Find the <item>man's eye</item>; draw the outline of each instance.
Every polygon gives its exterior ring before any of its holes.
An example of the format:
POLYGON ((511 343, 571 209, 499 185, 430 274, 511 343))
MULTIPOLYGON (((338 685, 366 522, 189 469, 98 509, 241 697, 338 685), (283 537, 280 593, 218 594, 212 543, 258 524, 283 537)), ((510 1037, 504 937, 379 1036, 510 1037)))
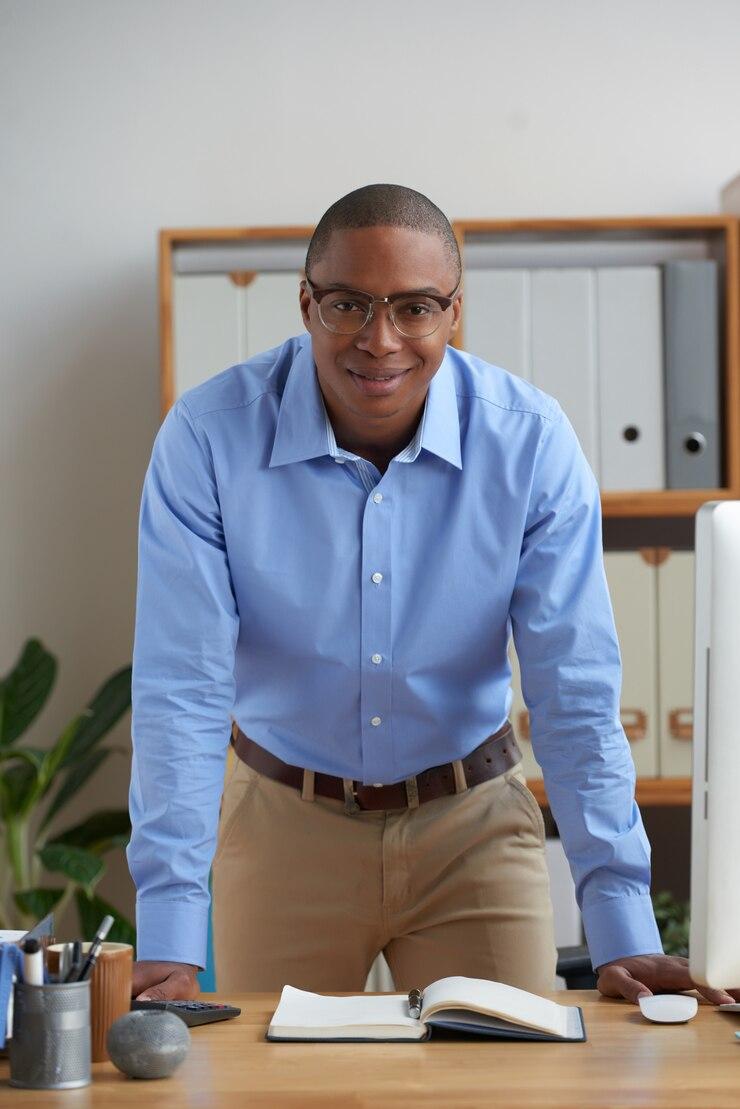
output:
POLYGON ((341 313, 362 312, 366 311, 365 306, 356 301, 350 300, 343 300, 339 301, 331 301, 330 306, 331 310, 341 313))
POLYGON ((397 306, 396 312, 408 317, 419 318, 433 311, 433 306, 427 301, 420 301, 416 302, 404 302, 397 306))

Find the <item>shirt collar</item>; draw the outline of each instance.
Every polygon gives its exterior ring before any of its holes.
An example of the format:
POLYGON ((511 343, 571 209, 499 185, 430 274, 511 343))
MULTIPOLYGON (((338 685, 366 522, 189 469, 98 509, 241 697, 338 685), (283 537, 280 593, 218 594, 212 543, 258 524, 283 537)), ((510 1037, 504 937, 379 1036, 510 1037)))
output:
MULTIPOLYGON (((273 467, 323 456, 352 458, 356 457, 337 446, 316 374, 310 338, 306 335, 289 371, 282 396, 269 466, 273 467)), ((396 456, 396 461, 411 462, 417 457, 422 447, 461 469, 460 430, 454 376, 448 352, 430 383, 422 417, 412 442, 396 456)))

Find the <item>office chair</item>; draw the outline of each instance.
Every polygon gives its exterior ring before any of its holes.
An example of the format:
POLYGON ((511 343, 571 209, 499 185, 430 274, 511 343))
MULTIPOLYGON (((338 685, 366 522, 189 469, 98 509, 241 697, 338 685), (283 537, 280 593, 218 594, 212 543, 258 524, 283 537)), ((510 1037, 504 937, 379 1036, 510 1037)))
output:
POLYGON ((558 948, 558 955, 556 967, 556 973, 565 980, 566 989, 595 989, 597 984, 597 978, 591 962, 587 946, 571 946, 558 948))

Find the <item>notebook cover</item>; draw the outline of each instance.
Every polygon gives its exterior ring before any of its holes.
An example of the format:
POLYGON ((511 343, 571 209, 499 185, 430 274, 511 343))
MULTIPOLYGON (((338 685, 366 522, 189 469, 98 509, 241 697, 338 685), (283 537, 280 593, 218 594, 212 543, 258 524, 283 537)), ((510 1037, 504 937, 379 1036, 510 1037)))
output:
POLYGON ((486 1025, 467 1024, 463 1026, 455 1022, 439 1021, 433 1018, 428 1025, 432 1031, 432 1039, 436 1036, 437 1030, 444 1030, 444 1038, 465 1039, 491 1038, 512 1041, 517 1040, 539 1042, 568 1043, 586 1042, 587 1038, 582 1009, 574 1006, 569 1008, 573 1014, 577 1013, 577 1020, 580 1030, 578 1035, 563 1037, 555 1036, 526 1028, 497 1029, 486 1025))

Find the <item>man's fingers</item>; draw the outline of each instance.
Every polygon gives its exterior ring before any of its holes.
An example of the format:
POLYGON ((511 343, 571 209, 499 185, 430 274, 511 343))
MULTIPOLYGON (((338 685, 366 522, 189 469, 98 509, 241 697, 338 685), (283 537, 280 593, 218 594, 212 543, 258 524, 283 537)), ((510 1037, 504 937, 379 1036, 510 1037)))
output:
POLYGON ((138 1000, 188 1000, 196 998, 200 991, 196 973, 197 968, 191 964, 171 962, 137 961, 134 965, 132 979, 131 996, 138 1000))
POLYGON ((139 992, 134 990, 134 997, 138 1000, 154 1000, 158 1001, 175 1000, 190 1000, 196 998, 199 993, 199 984, 196 977, 183 969, 178 968, 168 974, 164 971, 159 981, 152 983, 150 978, 149 983, 138 987, 139 992))
POLYGON ((693 982, 688 959, 681 957, 649 956, 636 956, 605 965, 599 969, 598 988, 605 996, 622 997, 636 1003, 640 996, 649 996, 653 993, 663 994, 695 990, 713 1005, 733 1003, 734 997, 739 991, 706 987, 693 982))
POLYGON ((604 967, 598 974, 598 988, 601 993, 610 997, 622 997, 636 1004, 640 996, 651 996, 653 991, 632 976, 626 968, 616 965, 604 967))
POLYGON ((198 996, 199 988, 197 981, 194 981, 187 976, 178 973, 171 975, 159 984, 148 987, 137 996, 137 1000, 155 1000, 159 1001, 172 1000, 190 1000, 198 996))
POLYGON ((131 993, 132 997, 143 999, 150 999, 150 992, 164 982, 170 972, 170 968, 153 965, 139 964, 133 970, 131 993))
POLYGON ((677 992, 689 990, 696 990, 713 1005, 732 1003, 734 999, 726 990, 707 987, 695 983, 691 978, 689 963, 686 958, 672 960, 671 964, 661 973, 658 983, 661 990, 667 992, 677 992))
POLYGON ((174 995, 167 992, 160 986, 153 986, 147 988, 137 996, 136 1000, 155 1000, 160 1001, 174 999, 174 995))
POLYGON ((694 988, 704 997, 714 1005, 733 1003, 735 999, 731 994, 724 990, 714 989, 697 984, 694 988))

